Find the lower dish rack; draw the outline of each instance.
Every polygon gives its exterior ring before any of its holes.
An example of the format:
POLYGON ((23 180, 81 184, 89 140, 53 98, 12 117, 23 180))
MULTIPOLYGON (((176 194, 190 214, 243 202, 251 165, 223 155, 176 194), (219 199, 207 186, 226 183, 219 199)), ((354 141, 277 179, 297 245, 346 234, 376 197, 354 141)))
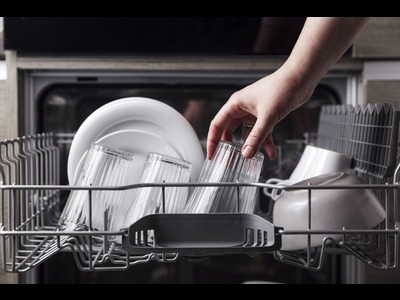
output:
MULTIPOLYGON (((352 230, 346 229, 325 231, 313 229, 310 215, 308 230, 287 230, 275 226, 263 217, 253 214, 161 214, 146 216, 130 226, 117 231, 103 231, 87 230, 67 232, 57 230, 62 195, 74 190, 86 190, 89 196, 89 202, 97 201, 91 197, 93 190, 126 190, 146 187, 146 184, 118 187, 85 187, 63 186, 59 184, 59 155, 53 134, 40 134, 38 135, 1 142, 0 169, 1 180, 0 191, 0 250, 3 269, 7 272, 24 272, 29 271, 61 251, 69 251, 74 257, 78 268, 83 271, 104 271, 123 270, 138 264, 154 261, 163 263, 176 261, 180 258, 188 257, 192 258, 230 254, 243 254, 254 256, 263 253, 272 254, 276 260, 310 270, 321 270, 325 256, 330 254, 353 255, 362 260, 372 267, 380 269, 392 269, 398 266, 398 238, 400 231, 398 227, 398 191, 400 186, 397 182, 398 166, 392 183, 369 180, 367 184, 358 186, 336 186, 341 189, 371 189, 378 196, 386 211, 386 218, 378 227, 366 230, 352 230), (282 251, 282 237, 292 235, 304 235, 308 237, 308 247, 300 251, 282 251), (311 247, 310 240, 313 235, 325 235, 322 246, 318 247, 311 247), (332 238, 340 234, 340 239, 332 238)), ((308 186, 285 187, 260 183, 245 184, 235 183, 225 183, 237 190, 240 196, 240 188, 247 186, 284 190, 305 189, 309 191, 309 203, 311 211, 311 194, 316 187, 308 186)), ((193 187, 203 184, 159 184, 161 190, 172 186, 193 187)))
MULTIPOLYGON (((58 231, 57 222, 59 218, 59 193, 74 190, 87 190, 89 196, 90 208, 95 200, 90 196, 94 190, 116 190, 142 188, 147 185, 136 185, 121 187, 80 187, 58 186, 8 186, 2 185, 2 207, 8 207, 7 216, 3 213, 2 220, 9 219, 8 223, 1 222, 0 236, 3 267, 7 272, 25 272, 35 267, 60 251, 71 251, 80 270, 116 270, 125 269, 133 265, 154 260, 161 262, 174 262, 180 257, 198 257, 214 255, 235 254, 254 254, 274 251, 280 249, 281 239, 277 228, 260 216, 249 214, 167 214, 148 215, 137 221, 128 228, 117 231, 99 231, 87 229, 76 231, 58 231), (52 197, 43 202, 33 196, 40 192, 47 191, 52 197), (24 220, 13 230, 6 230, 13 227, 13 220, 24 220), (17 196, 21 193, 27 193, 32 196, 22 200, 17 196), (26 211, 33 212, 25 221, 26 211), (51 202, 52 208, 46 205, 51 202), (149 236, 153 237, 150 241, 149 236)), ((159 184, 159 188, 167 188, 169 185, 159 184)), ((92 228, 91 220, 87 228, 92 228)), ((184 187, 195 185, 180 185, 184 187)), ((89 207, 89 214, 93 213, 89 207)), ((237 184, 235 188, 241 188, 237 184)))

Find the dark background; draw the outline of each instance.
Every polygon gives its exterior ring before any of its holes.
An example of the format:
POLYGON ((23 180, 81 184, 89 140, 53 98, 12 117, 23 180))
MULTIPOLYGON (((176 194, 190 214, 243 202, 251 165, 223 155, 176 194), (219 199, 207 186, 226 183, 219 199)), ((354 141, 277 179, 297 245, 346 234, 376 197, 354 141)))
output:
POLYGON ((306 17, 4 17, 5 48, 9 50, 16 50, 21 53, 51 54, 49 55, 66 54, 92 55, 96 54, 111 55, 209 55, 247 55, 252 54, 289 55, 305 22, 306 17))
POLYGON ((89 53, 150 54, 186 54, 190 53, 203 54, 245 54, 251 52, 259 27, 261 17, 5 17, 4 21, 5 37, 5 48, 9 49, 30 52, 89 53))

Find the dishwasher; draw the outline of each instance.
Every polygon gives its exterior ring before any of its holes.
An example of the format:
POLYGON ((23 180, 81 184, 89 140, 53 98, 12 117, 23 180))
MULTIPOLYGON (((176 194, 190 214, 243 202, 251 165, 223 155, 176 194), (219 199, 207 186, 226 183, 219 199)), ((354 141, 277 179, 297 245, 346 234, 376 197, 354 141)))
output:
MULTIPOLYGON (((400 111, 398 105, 386 103, 362 105, 323 105, 320 114, 317 136, 315 140, 315 146, 347 154, 353 158, 351 172, 363 179, 366 184, 330 186, 321 189, 369 189, 373 191, 385 209, 385 220, 373 229, 314 230, 311 218, 312 204, 311 198, 314 192, 322 188, 309 185, 275 185, 258 182, 246 184, 236 183, 226 183, 237 190, 236 201, 240 203, 240 189, 249 186, 260 189, 297 190, 306 190, 308 194, 308 228, 304 230, 288 230, 274 225, 270 215, 246 214, 159 214, 146 216, 128 227, 117 231, 93 231, 90 216, 88 229, 83 231, 63 232, 57 230, 61 199, 74 190, 85 190, 89 196, 89 216, 91 213, 92 193, 96 190, 124 190, 140 188, 140 185, 108 187, 81 187, 60 185, 60 165, 59 146, 70 142, 73 137, 69 134, 40 133, 0 142, 1 153, 0 160, 1 191, 0 198, 0 248, 2 268, 7 272, 18 273, 29 272, 60 253, 72 254, 78 270, 86 272, 99 271, 123 271, 148 263, 175 263, 181 259, 200 260, 208 257, 241 254, 254 258, 262 254, 269 254, 280 263, 312 271, 321 271, 324 266, 324 258, 331 255, 344 256, 357 259, 371 268, 382 270, 396 269, 398 265, 398 196, 400 169, 398 154, 398 130, 400 111), (282 238, 296 235, 307 236, 307 249, 296 251, 282 251, 282 238), (324 235, 321 247, 312 247, 311 240, 314 235, 324 235), (156 237, 151 242, 146 237, 150 234, 156 237), (114 242, 116 236, 122 240, 121 244, 114 242)), ((194 187, 202 184, 159 184, 159 188, 164 190, 170 186, 194 187)))

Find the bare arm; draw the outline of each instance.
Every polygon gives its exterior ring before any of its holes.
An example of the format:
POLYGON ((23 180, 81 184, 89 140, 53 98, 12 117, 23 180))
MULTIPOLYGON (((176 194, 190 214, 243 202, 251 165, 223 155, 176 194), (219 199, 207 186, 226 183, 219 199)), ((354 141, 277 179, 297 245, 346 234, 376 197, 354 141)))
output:
POLYGON ((242 151, 245 157, 252 157, 261 146, 263 147, 271 159, 276 158, 276 150, 272 138, 273 127, 291 112, 309 100, 316 86, 330 68, 346 51, 351 45, 358 34, 368 21, 368 17, 308 17, 297 42, 291 54, 283 66, 274 73, 233 94, 227 102, 215 117, 210 126, 207 145, 208 157, 210 160, 220 139, 231 140, 233 131, 242 123, 248 123, 255 124, 253 129, 244 128, 243 134, 245 141, 242 151))
POLYGON ((337 62, 350 47, 358 34, 367 22, 369 18, 365 17, 308 17, 297 42, 290 56, 284 66, 288 73, 296 77, 295 80, 313 90, 321 79, 326 74, 333 64, 337 62))

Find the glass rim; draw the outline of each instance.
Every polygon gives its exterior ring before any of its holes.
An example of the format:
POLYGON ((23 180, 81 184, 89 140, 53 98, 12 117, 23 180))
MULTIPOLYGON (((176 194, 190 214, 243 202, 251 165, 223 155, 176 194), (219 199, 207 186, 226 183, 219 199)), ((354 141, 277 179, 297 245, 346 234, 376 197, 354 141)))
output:
POLYGON ((122 150, 114 148, 107 146, 102 145, 95 143, 93 143, 89 150, 92 149, 97 149, 105 153, 106 154, 117 156, 126 160, 133 160, 135 157, 136 156, 132 153, 122 150))
MULTIPOLYGON (((243 144, 241 144, 237 142, 229 141, 225 141, 221 140, 220 143, 221 144, 225 146, 227 146, 231 148, 236 152, 242 156, 243 156, 242 153, 243 144)), ((243 159, 256 160, 264 160, 264 155, 262 152, 258 151, 252 158, 245 158, 243 159)))
POLYGON ((165 163, 176 165, 187 169, 191 169, 192 168, 192 164, 188 161, 178 158, 163 154, 162 154, 155 152, 149 152, 147 156, 146 162, 147 162, 151 159, 157 158, 156 159, 165 163))

